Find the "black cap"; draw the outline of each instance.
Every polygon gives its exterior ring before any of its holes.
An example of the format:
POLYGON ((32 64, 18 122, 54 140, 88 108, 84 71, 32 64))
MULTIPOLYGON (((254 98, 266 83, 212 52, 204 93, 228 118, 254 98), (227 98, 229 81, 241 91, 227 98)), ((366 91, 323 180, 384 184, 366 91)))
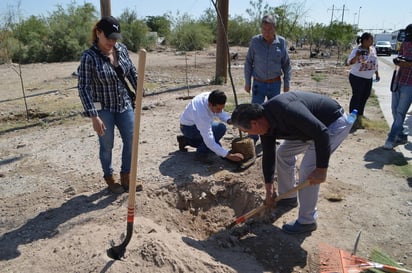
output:
POLYGON ((120 25, 117 19, 116 19, 112 16, 104 16, 106 17, 102 17, 100 21, 96 25, 98 29, 102 30, 107 38, 112 39, 121 39, 122 37, 123 36, 119 33, 121 32, 120 25))

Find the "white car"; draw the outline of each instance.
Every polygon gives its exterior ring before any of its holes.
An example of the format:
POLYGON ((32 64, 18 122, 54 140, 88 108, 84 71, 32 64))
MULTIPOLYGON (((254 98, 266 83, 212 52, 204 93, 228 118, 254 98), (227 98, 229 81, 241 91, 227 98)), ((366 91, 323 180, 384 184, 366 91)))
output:
POLYGON ((384 54, 390 56, 391 56, 392 52, 392 47, 390 41, 377 41, 375 45, 376 51, 378 55, 380 54, 384 54))

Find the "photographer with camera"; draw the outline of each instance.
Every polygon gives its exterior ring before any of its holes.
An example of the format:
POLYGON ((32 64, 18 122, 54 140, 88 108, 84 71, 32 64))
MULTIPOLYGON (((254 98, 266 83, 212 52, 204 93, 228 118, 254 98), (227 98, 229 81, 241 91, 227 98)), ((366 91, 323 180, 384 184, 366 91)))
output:
POLYGON ((389 133, 384 145, 384 149, 392 150, 394 146, 400 144, 406 144, 407 142, 408 131, 403 126, 406 114, 412 102, 412 24, 409 24, 406 28, 405 39, 398 53, 398 57, 393 60, 395 65, 399 66, 397 73, 396 84, 396 89, 392 93, 392 101, 391 105, 393 118, 393 122, 389 133))
POLYGON ((380 80, 378 69, 378 59, 375 48, 373 46, 373 38, 372 34, 366 32, 357 38, 357 46, 353 49, 348 58, 347 64, 351 66, 349 77, 349 81, 352 89, 352 95, 349 107, 349 113, 354 109, 358 109, 358 117, 352 128, 357 129, 364 128, 362 124, 362 120, 364 117, 364 109, 367 101, 370 96, 372 87, 373 77, 374 73, 376 76, 376 81, 380 80))

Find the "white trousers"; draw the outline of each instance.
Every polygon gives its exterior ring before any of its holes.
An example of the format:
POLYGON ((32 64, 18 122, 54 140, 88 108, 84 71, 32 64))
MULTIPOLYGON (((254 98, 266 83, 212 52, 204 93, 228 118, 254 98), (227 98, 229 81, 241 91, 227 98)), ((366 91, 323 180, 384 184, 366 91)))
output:
MULTIPOLYGON (((284 140, 277 149, 276 165, 277 167, 278 194, 283 194, 291 189, 299 183, 303 183, 311 172, 316 168, 316 153, 314 141, 288 140, 284 140), (296 181, 296 167, 297 155, 304 153, 299 170, 299 181, 296 181)), ((298 191, 298 193, 289 197, 291 198, 297 195, 299 203, 299 211, 298 222, 302 224, 310 224, 316 222, 318 217, 317 210, 317 204, 320 185, 311 185, 298 191)), ((333 153, 348 135, 352 126, 346 120, 346 113, 343 116, 339 118, 328 127, 328 132, 330 137, 331 153, 333 153)))

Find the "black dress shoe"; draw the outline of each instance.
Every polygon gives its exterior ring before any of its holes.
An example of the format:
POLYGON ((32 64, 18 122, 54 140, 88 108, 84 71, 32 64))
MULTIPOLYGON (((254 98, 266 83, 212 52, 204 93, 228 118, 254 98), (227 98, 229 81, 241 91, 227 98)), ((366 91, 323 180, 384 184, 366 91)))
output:
POLYGON ((187 148, 184 147, 187 145, 188 145, 185 136, 181 135, 178 135, 177 138, 178 143, 179 147, 179 150, 185 152, 187 152, 187 148))
POLYGON ((287 233, 291 234, 295 234, 308 233, 313 231, 317 229, 317 225, 315 221, 315 223, 305 224, 300 224, 297 220, 283 225, 282 230, 287 233))

